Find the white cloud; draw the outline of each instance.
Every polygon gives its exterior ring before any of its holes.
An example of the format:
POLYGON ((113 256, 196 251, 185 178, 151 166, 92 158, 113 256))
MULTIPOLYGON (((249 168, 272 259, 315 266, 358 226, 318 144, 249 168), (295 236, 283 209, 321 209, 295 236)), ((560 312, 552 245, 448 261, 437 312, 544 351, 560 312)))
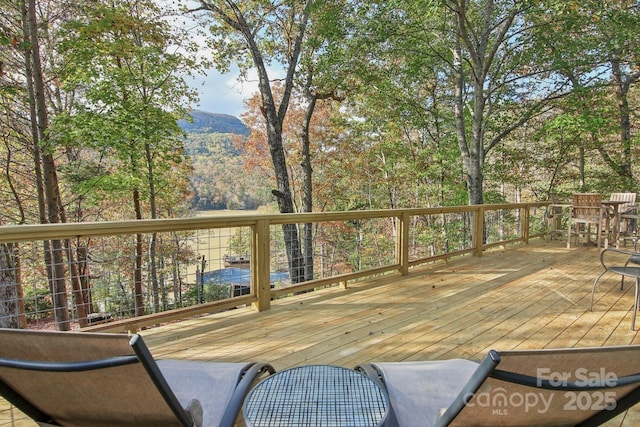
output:
MULTIPOLYGON (((217 70, 213 69, 208 70, 205 76, 200 76, 190 84, 198 91, 200 101, 196 108, 208 112, 214 113, 229 114, 238 117, 245 111, 244 101, 259 92, 257 74, 255 70, 249 70, 247 80, 241 81, 237 68, 233 67, 231 72, 226 74, 221 74, 217 70)), ((267 69, 271 78, 280 78, 284 75, 279 69, 267 69)))
MULTIPOLYGON (((188 84, 198 92, 199 102, 193 108, 213 113, 229 114, 238 117, 245 111, 244 102, 255 94, 259 92, 257 74, 255 70, 249 70, 245 80, 240 80, 240 74, 237 67, 232 66, 229 73, 222 74, 213 68, 208 70, 206 74, 187 80, 188 84)), ((200 49, 199 55, 210 55, 206 40, 206 36, 195 30, 206 27, 203 23, 197 24, 192 15, 177 12, 172 17, 171 24, 184 29, 188 29, 194 41, 196 41, 200 49)), ((270 79, 282 79, 285 74, 282 68, 267 68, 270 79)), ((197 7, 198 3, 191 0, 186 0, 186 4, 193 8, 197 7)), ((181 1, 177 1, 172 4, 176 10, 181 1)), ((164 4, 172 3, 167 0, 156 0, 164 4)), ((206 12, 202 16, 207 17, 206 12)))
POLYGON ((198 92, 200 101, 196 108, 207 112, 227 114, 233 115, 239 117, 244 110, 243 102, 258 90, 257 85, 250 82, 243 83, 239 82, 239 74, 237 70, 227 74, 220 74, 215 68, 207 71, 206 75, 197 77, 191 84, 198 92))

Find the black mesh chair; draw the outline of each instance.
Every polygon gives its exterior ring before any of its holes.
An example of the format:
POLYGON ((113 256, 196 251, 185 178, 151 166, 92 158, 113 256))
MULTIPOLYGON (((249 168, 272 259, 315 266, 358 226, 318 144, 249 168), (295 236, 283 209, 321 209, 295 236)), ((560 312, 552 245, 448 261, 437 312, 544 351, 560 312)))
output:
MULTIPOLYGON (((600 260, 603 270, 596 278, 593 283, 591 295, 590 310, 593 310, 594 301, 596 288, 601 278, 608 272, 614 273, 622 276, 621 281, 621 291, 624 287, 624 278, 627 277, 633 278, 635 282, 635 289, 631 329, 635 330, 636 313, 638 309, 640 285, 640 254, 635 249, 633 252, 614 248, 607 248, 600 253, 600 260)), ((638 246, 636 241, 634 247, 638 246)))
POLYGON ((620 414, 640 401, 640 346, 499 351, 491 350, 482 362, 460 359, 362 364, 356 367, 385 386, 393 412, 389 426, 413 427, 454 426, 598 426, 620 414))
POLYGON ((140 335, 132 335, 0 329, 0 395, 40 425, 91 427, 89 426, 233 426, 241 408, 243 400, 255 378, 266 372, 275 372, 270 365, 258 363, 226 363, 173 360, 154 360, 140 335))

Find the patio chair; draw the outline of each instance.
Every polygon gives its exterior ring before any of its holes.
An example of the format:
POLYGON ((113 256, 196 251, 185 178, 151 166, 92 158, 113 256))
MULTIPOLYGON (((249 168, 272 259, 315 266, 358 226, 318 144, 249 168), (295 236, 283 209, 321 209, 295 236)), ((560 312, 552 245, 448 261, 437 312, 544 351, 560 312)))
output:
POLYGON ((492 349, 481 363, 460 359, 428 361, 362 364, 356 367, 384 386, 388 393, 393 412, 390 425, 405 427, 458 426, 597 426, 616 416, 636 404, 640 399, 640 346, 510 351, 499 352, 492 349))
POLYGON ((567 237, 567 248, 571 248, 571 241, 572 237, 576 237, 576 246, 579 242, 579 238, 581 234, 585 234, 588 238, 591 234, 591 226, 595 226, 597 248, 602 246, 602 236, 605 235, 605 247, 608 247, 609 219, 609 215, 607 210, 602 204, 602 198, 600 194, 590 193, 573 194, 573 203, 569 210, 567 237), (572 225, 575 225, 575 231, 572 231, 572 225))
POLYGON ((635 281, 635 289, 632 319, 631 330, 635 330, 636 314, 639 306, 640 276, 640 253, 637 252, 637 241, 634 241, 634 252, 613 248, 608 248, 602 251, 600 255, 600 260, 603 270, 596 278, 593 283, 591 295, 590 310, 593 310, 593 306, 596 287, 601 278, 608 272, 621 275, 621 290, 624 289, 624 277, 632 277, 635 281), (631 266, 628 264, 634 264, 631 266))
POLYGON ((618 212, 619 218, 618 218, 620 229, 619 231, 621 239, 625 245, 628 238, 632 240, 636 238, 636 221, 640 218, 637 210, 638 206, 636 203, 637 193, 612 193, 610 196, 610 200, 619 201, 623 201, 625 202, 618 207, 618 212))
POLYGON ((249 387, 257 377, 266 372, 275 372, 270 365, 257 363, 226 363, 168 360, 154 360, 140 335, 105 334, 82 332, 61 332, 7 329, 0 329, 0 395, 42 426, 190 426, 233 426, 249 387))
POLYGON ((547 235, 546 237, 547 241, 554 240, 556 236, 565 233, 565 229, 563 225, 563 220, 566 215, 565 209, 571 206, 570 204, 561 203, 556 196, 552 196, 551 201, 552 203, 548 206, 546 215, 547 219, 547 235))

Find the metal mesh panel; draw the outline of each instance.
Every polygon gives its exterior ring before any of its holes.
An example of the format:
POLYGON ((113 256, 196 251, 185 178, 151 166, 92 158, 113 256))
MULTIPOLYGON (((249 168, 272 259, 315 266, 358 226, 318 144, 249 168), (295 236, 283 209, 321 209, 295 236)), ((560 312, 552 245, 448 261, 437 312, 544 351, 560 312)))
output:
POLYGON ((247 424, 258 427, 271 426, 285 427, 290 426, 375 426, 383 424, 388 406, 387 398, 378 385, 359 372, 344 368, 333 366, 312 365, 285 370, 262 381, 250 393, 245 403, 244 414, 247 424))

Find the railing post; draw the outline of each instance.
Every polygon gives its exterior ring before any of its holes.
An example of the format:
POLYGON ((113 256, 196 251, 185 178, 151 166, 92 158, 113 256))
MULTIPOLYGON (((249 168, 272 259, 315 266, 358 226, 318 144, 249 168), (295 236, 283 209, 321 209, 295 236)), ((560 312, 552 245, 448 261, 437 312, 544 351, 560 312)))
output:
POLYGON ((475 205, 474 221, 473 240, 475 245, 476 255, 478 257, 482 257, 483 252, 484 240, 484 207, 481 205, 475 205))
POLYGON ((404 211, 397 216, 396 233, 396 252, 397 262, 399 265, 399 273, 404 276, 409 274, 409 240, 410 216, 408 212, 404 211))
POLYGON ((525 244, 529 244, 530 224, 531 210, 531 206, 527 205, 521 209, 522 219, 521 223, 523 228, 521 232, 523 239, 525 244))
POLYGON ((271 292, 270 285, 270 235, 269 220, 259 219, 252 228, 253 233, 252 240, 251 267, 251 280, 252 292, 256 294, 257 301, 253 303, 253 307, 259 311, 270 309, 271 292))

